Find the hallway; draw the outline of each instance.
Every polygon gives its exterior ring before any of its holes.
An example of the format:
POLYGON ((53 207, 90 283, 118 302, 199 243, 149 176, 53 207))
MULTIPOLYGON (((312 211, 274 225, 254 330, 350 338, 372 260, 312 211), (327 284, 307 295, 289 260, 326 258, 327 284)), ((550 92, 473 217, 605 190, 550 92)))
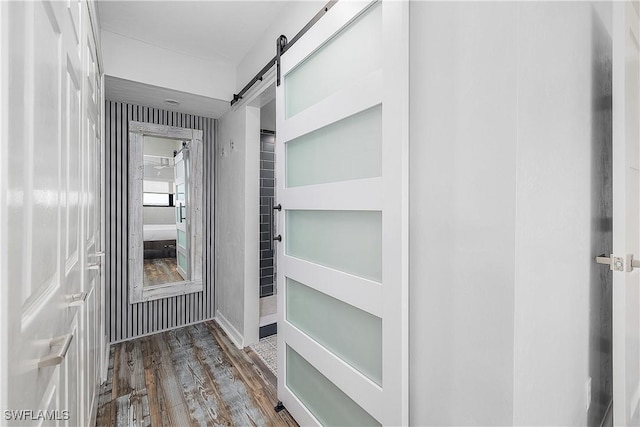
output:
POLYGON ((326 426, 563 426, 640 425, 640 0, 579 2, 364 0, 204 1, 0 0, 0 349, 0 426, 326 426))
POLYGON ((277 402, 275 377, 251 350, 242 351, 236 348, 214 321, 210 321, 113 345, 110 352, 108 379, 100 391, 97 426, 180 426, 221 425, 298 426, 287 411, 275 412, 273 408, 277 402))

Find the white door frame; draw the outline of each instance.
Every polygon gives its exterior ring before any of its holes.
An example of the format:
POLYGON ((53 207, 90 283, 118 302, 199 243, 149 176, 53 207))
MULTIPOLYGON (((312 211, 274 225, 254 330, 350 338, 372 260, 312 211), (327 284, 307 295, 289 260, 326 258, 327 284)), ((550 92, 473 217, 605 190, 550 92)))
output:
MULTIPOLYGON (((8 51, 7 47, 8 33, 8 23, 7 2, 0 2, 0 141, 9 141, 8 140, 8 113, 9 109, 8 98, 8 51)), ((7 378, 9 355, 8 351, 9 333, 8 310, 9 304, 9 286, 3 285, 8 283, 8 267, 7 263, 8 253, 8 245, 0 244, 0 378, 7 378)), ((0 142, 0 195, 7 195, 8 143, 0 142)), ((7 202, 3 199, 0 203, 0 242, 8 242, 7 219, 7 202)), ((8 382, 3 380, 0 384, 0 408, 6 408, 8 396, 8 382)))
MULTIPOLYGON (((640 33, 638 11, 629 1, 613 3, 613 210, 613 253, 621 258, 631 253, 636 259, 640 257, 640 210, 638 205, 640 197, 640 152, 638 107, 640 99, 640 89, 638 67, 638 57, 640 33)), ((640 270, 613 271, 613 419, 614 425, 636 425, 640 420, 640 360, 636 360, 640 338, 640 303, 638 299, 640 282, 640 270)))
MULTIPOLYGON (((258 250, 249 250, 245 255, 245 292, 243 345, 248 346, 259 342, 260 320, 260 292, 259 288, 260 278, 259 270, 260 262, 260 238, 259 221, 256 220, 255 228, 246 228, 245 244, 247 249, 256 248, 258 250)), ((245 199, 246 218, 259 218, 260 210, 259 196, 260 178, 260 143, 258 139, 258 144, 248 144, 245 148, 247 152, 246 159, 258 159, 258 165, 246 165, 245 172, 245 183, 249 196, 245 199)), ((275 98, 275 93, 272 89, 276 79, 276 70, 275 65, 262 76, 262 81, 254 85, 237 105, 238 109, 255 108, 261 108, 275 98)), ((260 125, 247 129, 247 135, 251 134, 260 137, 260 125)), ((273 235, 277 234, 272 230, 273 235)))
MULTIPOLYGON (((246 194, 245 201, 245 231, 244 242, 245 254, 244 258, 243 307, 243 327, 241 331, 237 331, 218 311, 218 301, 216 297, 216 317, 220 325, 239 349, 257 343, 259 339, 260 319, 260 297, 259 286, 260 244, 259 219, 260 151, 259 139, 260 129, 259 123, 256 127, 247 127, 245 137, 245 160, 250 159, 258 160, 256 164, 245 163, 244 181, 246 194), (255 136, 258 143, 249 142, 251 136, 255 136)), ((275 84, 275 65, 262 76, 262 80, 254 85, 231 109, 231 114, 246 114, 249 108, 259 108, 271 101, 276 94, 270 95, 271 86, 275 84)), ((217 144, 225 144, 227 141, 217 141, 217 144)))

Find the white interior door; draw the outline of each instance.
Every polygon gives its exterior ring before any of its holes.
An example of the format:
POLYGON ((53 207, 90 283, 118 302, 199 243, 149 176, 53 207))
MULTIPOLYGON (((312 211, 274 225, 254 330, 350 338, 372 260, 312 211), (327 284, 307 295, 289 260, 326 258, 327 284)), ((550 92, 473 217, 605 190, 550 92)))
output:
POLYGON ((277 157, 277 202, 283 205, 278 220, 282 240, 278 247, 277 269, 279 317, 278 322, 278 395, 285 406, 301 425, 404 425, 408 424, 407 337, 407 89, 408 7, 407 2, 339 2, 281 58, 282 83, 277 89, 277 157))
MULTIPOLYGON (((614 170, 613 185, 614 196, 613 241, 614 255, 632 254, 636 259, 640 259, 640 65, 638 2, 615 2, 613 6, 614 15, 613 112, 613 166, 614 170)), ((640 426, 640 273, 638 269, 627 268, 627 272, 613 272, 613 385, 614 395, 613 412, 615 425, 640 426)))
POLYGON ((103 337, 100 319, 102 302, 100 288, 104 272, 104 250, 101 231, 102 208, 101 210, 102 142, 101 109, 102 97, 101 78, 94 35, 91 27, 88 7, 82 7, 81 12, 86 25, 83 29, 82 43, 83 57, 83 141, 82 145, 83 149, 83 220, 86 254, 87 253, 83 292, 86 296, 85 303, 79 307, 79 329, 78 341, 85 364, 81 365, 78 373, 81 385, 80 416, 83 423, 91 424, 92 410, 95 411, 97 395, 96 390, 100 383, 100 350, 103 337))
POLYGON ((174 166, 176 201, 175 199, 176 213, 176 218, 177 238, 176 242, 177 270, 184 280, 189 280, 188 272, 189 266, 189 245, 188 220, 187 196, 188 192, 186 175, 187 171, 186 163, 187 161, 188 151, 184 149, 174 157, 175 168, 174 166))
POLYGON ((97 369, 90 359, 99 339, 94 318, 99 301, 95 301, 93 287, 101 268, 99 264, 93 265, 100 242, 94 232, 100 228, 96 215, 99 197, 94 185, 99 174, 96 148, 99 144, 100 90, 94 87, 91 96, 85 96, 99 75, 96 64, 96 54, 87 1, 34 1, 30 2, 10 2, 3 6, 3 69, 2 84, 9 92, 3 92, 2 117, 6 117, 9 151, 5 152, 7 169, 3 171, 2 200, 7 206, 2 228, 8 231, 0 243, 8 258, 1 260, 7 272, 8 299, 1 339, 7 357, 3 360, 3 386, 10 390, 2 402, 3 409, 15 412, 3 413, 3 423, 22 425, 89 425, 89 406, 95 393, 97 369))

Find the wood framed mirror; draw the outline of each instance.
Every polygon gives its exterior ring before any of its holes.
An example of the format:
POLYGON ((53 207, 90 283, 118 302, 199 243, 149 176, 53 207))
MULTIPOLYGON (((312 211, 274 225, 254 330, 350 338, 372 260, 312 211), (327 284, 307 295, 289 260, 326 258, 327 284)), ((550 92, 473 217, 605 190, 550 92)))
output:
POLYGON ((130 304, 202 291, 203 287, 203 259, 202 238, 204 226, 202 213, 203 193, 203 162, 202 131, 198 130, 130 121, 129 126, 129 159, 128 218, 129 222, 128 241, 129 296, 130 304))

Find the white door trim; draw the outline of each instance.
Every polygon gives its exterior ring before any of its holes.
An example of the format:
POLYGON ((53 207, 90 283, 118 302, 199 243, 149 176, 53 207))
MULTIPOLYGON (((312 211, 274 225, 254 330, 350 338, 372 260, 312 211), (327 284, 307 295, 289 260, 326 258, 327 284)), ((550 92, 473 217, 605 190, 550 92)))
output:
MULTIPOLYGON (((617 256, 632 254, 636 257, 640 257, 640 235, 638 202, 640 189, 638 178, 640 165, 638 117, 629 117, 629 113, 638 108, 640 97, 639 89, 638 58, 639 21, 638 12, 629 1, 613 3, 613 65, 612 70, 613 96, 613 253, 617 256)), ((613 401, 613 425, 635 425, 640 419, 639 408, 640 394, 640 359, 634 367, 630 366, 634 347, 638 345, 640 325, 637 324, 640 301, 631 298, 638 295, 638 287, 640 283, 640 271, 635 270, 628 272, 613 272, 613 401)))

